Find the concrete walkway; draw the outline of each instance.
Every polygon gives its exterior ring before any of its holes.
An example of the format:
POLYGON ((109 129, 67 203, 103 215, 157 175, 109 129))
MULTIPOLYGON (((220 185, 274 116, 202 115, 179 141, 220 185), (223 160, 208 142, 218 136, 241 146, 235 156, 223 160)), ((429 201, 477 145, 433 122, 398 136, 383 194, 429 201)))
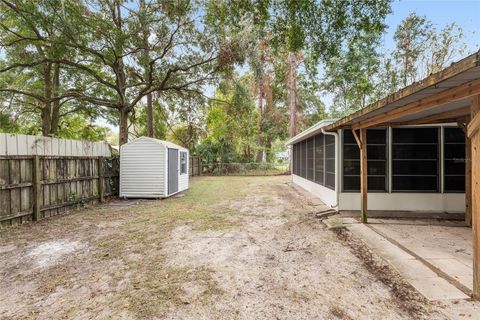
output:
POLYGON ((369 224, 365 225, 359 223, 357 219, 336 215, 326 220, 327 225, 334 227, 345 226, 356 236, 363 240, 369 247, 373 251, 383 258, 421 293, 430 300, 448 300, 469 299, 472 288, 472 263, 471 228, 463 227, 462 222, 430 220, 369 219, 369 224))

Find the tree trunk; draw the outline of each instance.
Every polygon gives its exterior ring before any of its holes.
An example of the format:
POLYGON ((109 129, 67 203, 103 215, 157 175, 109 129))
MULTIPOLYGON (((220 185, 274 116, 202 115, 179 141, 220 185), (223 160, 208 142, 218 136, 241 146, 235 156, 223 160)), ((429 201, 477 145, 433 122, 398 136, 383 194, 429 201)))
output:
POLYGON ((153 110, 152 99, 152 95, 151 93, 147 95, 147 136, 152 138, 154 137, 153 122, 153 110))
MULTIPOLYGON (((56 100, 52 102, 51 125, 51 134, 53 135, 57 135, 58 133, 59 126, 60 108, 60 100, 56 100)), ((55 98, 59 96, 60 78, 60 64, 56 63, 54 66, 53 90, 52 96, 55 98)))
MULTIPOLYGON (((116 37, 115 48, 117 59, 113 65, 116 76, 116 82, 118 89, 119 113, 119 145, 122 145, 128 142, 128 117, 129 113, 133 107, 127 103, 126 86, 127 86, 125 65, 123 61, 124 45, 124 40, 120 37, 116 37)), ((112 17, 117 30, 122 30, 122 26, 123 22, 122 17, 121 0, 115 0, 113 4, 112 17)))
POLYGON ((269 136, 267 137, 266 146, 266 160, 267 162, 271 162, 273 160, 272 147, 272 140, 271 136, 269 136))
POLYGON ((294 52, 289 52, 288 57, 289 72, 288 77, 288 85, 289 107, 290 116, 289 123, 289 131, 290 137, 297 135, 297 85, 297 66, 296 57, 294 52))
POLYGON ((256 162, 258 163, 263 161, 263 145, 262 132, 263 116, 264 112, 263 108, 264 90, 263 81, 263 77, 260 77, 258 91, 258 123, 257 121, 258 130, 257 137, 258 149, 256 157, 256 162))
POLYGON ((51 106, 52 90, 51 67, 52 67, 51 63, 47 63, 44 70, 44 78, 45 102, 41 112, 42 128, 42 136, 51 136, 51 106))
MULTIPOLYGON (((152 93, 148 93, 146 98, 147 98, 146 112, 147 116, 147 131, 146 133, 148 137, 154 137, 153 122, 153 114, 152 97, 152 93)), ((147 21, 143 18, 139 21, 141 21, 143 32, 143 43, 144 47, 143 54, 145 61, 150 61, 149 57, 150 47, 149 42, 150 30, 147 21)), ((146 4, 145 0, 140 0, 140 6, 141 12, 144 12, 146 16, 146 4)), ((148 72, 149 68, 148 63, 145 67, 145 73, 144 75, 145 79, 150 80, 152 75, 148 72)))
POLYGON ((124 106, 122 107, 121 107, 119 111, 120 115, 119 130, 119 144, 120 146, 128 142, 128 109, 124 106))

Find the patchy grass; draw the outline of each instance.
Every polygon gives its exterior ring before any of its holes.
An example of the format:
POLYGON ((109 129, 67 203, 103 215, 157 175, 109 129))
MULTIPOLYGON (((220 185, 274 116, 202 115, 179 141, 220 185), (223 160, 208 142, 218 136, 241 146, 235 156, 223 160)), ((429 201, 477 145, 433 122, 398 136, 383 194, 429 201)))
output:
POLYGON ((94 314, 100 318, 121 317, 152 318, 160 315, 169 307, 196 302, 207 301, 221 292, 208 267, 177 268, 169 266, 162 248, 175 227, 188 224, 191 229, 199 231, 210 229, 215 230, 230 229, 241 225, 240 213, 227 203, 242 201, 248 202, 252 186, 271 183, 279 177, 201 177, 192 179, 191 188, 180 196, 161 200, 141 200, 135 205, 122 207, 103 205, 71 210, 69 214, 54 217, 37 222, 0 229, 0 259, 6 262, 0 266, 0 273, 7 276, 0 286, 0 299, 5 302, 0 309, 0 317, 23 319, 32 316, 38 318, 88 318, 94 314), (35 263, 27 254, 45 242, 62 240, 79 242, 79 249, 58 259, 53 266, 33 271, 35 263), (50 308, 43 308, 44 303, 51 304, 50 308))
POLYGON ((129 223, 130 226, 144 226, 145 223, 151 223, 165 226, 173 224, 186 223, 192 223, 195 229, 222 229, 237 226, 239 222, 235 215, 236 211, 223 205, 224 201, 232 201, 245 200, 248 196, 249 189, 250 184, 263 179, 269 179, 264 177, 255 178, 241 177, 230 177, 227 179, 223 177, 201 177, 195 178, 190 189, 180 197, 173 197, 165 199, 161 201, 144 201, 136 210, 136 218, 129 223))
POLYGON ((151 265, 146 267, 143 265, 138 265, 140 272, 136 274, 129 287, 119 293, 120 298, 126 300, 124 307, 139 318, 150 318, 162 314, 167 308, 197 302, 203 302, 207 303, 212 296, 221 293, 217 283, 212 276, 213 271, 207 268, 196 268, 192 269, 184 268, 173 268, 171 267, 164 269, 151 265), (148 272, 149 276, 145 277, 142 272, 148 272))
MULTIPOLYGON (((142 200, 136 205, 120 207, 107 204, 72 211, 68 214, 0 231, 0 273, 3 277, 0 286, 0 319, 221 319, 225 318, 260 319, 291 318, 314 319, 347 319, 351 318, 394 319, 412 318, 419 314, 392 301, 406 298, 389 291, 393 284, 379 280, 367 271, 382 272, 364 265, 310 214, 314 210, 307 195, 296 191, 287 183, 288 177, 202 177, 193 179, 191 188, 181 196, 162 200, 142 200), (41 250, 47 243, 64 250, 41 250)), ((422 309, 423 318, 433 319, 422 309)), ((405 304, 424 303, 414 299, 405 304)))

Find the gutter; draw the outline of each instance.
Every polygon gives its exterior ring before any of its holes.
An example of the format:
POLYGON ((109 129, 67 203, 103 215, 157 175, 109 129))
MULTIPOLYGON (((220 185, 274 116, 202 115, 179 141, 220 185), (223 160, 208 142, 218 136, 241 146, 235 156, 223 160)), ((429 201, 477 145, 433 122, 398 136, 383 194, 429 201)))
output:
POLYGON ((339 183, 340 181, 339 176, 340 178, 339 169, 339 161, 340 157, 339 152, 340 147, 339 146, 339 136, 337 132, 328 132, 323 129, 325 128, 321 128, 321 130, 322 134, 326 135, 330 135, 335 137, 335 155, 336 159, 335 164, 335 183, 336 203, 332 205, 331 204, 331 208, 337 208, 338 210, 339 198, 339 183))
POLYGON ((326 127, 332 124, 337 120, 335 119, 325 119, 308 128, 302 132, 291 138, 287 141, 285 143, 286 146, 292 145, 308 138, 314 135, 320 131, 322 127, 326 127))

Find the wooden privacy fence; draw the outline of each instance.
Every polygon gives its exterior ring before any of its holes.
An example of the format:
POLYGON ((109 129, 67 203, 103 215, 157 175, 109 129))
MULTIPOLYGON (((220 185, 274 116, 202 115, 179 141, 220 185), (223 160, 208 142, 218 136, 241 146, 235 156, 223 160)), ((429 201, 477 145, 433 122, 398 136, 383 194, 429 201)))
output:
POLYGON ((200 157, 196 156, 191 156, 189 159, 189 169, 190 167, 189 174, 191 176, 199 176, 201 173, 202 167, 202 163, 200 157))
POLYGON ((32 156, 0 156, 0 225, 20 223, 32 220, 37 220, 62 213, 74 206, 96 200, 102 201, 105 196, 118 194, 119 162, 118 157, 108 157, 41 156, 36 155, 32 156))

